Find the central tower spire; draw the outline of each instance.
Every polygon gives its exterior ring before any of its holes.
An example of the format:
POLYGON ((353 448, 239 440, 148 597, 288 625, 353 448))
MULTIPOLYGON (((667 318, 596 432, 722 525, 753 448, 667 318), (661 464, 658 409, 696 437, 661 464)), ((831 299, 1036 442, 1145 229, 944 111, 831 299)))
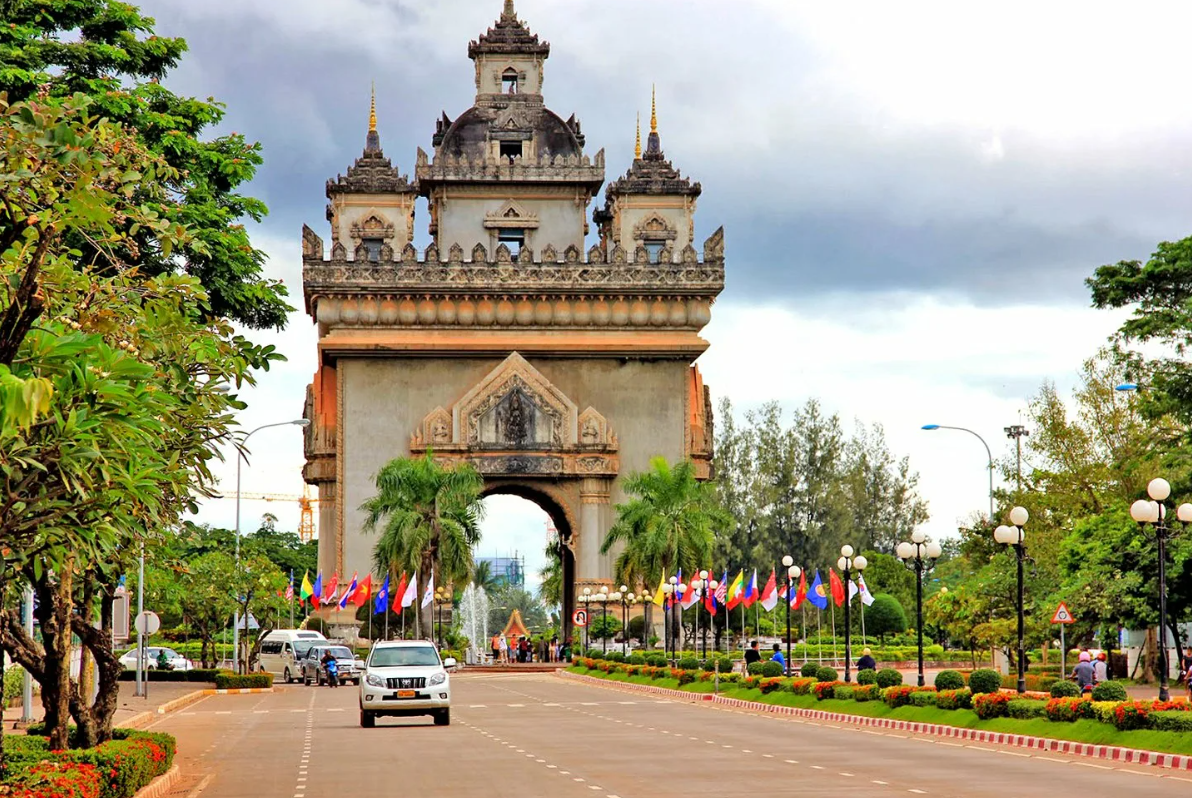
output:
POLYGON ((375 80, 371 89, 369 124, 366 140, 365 153, 379 153, 381 150, 379 135, 377 128, 376 103, 375 93, 375 80))

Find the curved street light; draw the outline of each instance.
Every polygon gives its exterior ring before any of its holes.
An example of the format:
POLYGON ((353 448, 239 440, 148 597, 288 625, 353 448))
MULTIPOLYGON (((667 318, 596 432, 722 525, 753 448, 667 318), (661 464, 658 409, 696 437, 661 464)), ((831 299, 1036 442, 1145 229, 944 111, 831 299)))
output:
POLYGON ((845 601, 844 605, 845 613, 845 682, 849 683, 851 679, 851 624, 850 620, 851 598, 851 572, 855 570, 859 573, 868 566, 867 558, 862 555, 854 555, 854 550, 852 546, 847 544, 841 547, 841 555, 837 563, 839 569, 843 572, 845 585, 845 601))
POLYGON ((1186 531, 1192 520, 1192 504, 1184 503, 1177 508, 1177 518, 1181 525, 1181 531, 1174 533, 1168 524, 1165 502, 1171 494, 1170 484, 1164 478, 1155 478, 1148 483, 1147 492, 1153 501, 1139 500, 1133 503, 1130 511, 1132 517, 1144 532, 1148 524, 1152 527, 1158 548, 1159 612, 1159 658, 1161 670, 1159 701, 1170 701, 1168 681, 1170 668, 1167 656, 1166 640, 1168 631, 1167 626, 1166 554, 1168 541, 1186 531))
POLYGON ((1014 546, 1017 563, 1017 665, 1018 672, 1017 690, 1020 695, 1026 692, 1025 671, 1024 616, 1024 564, 1026 557, 1023 527, 1029 519, 1029 512, 1021 506, 1015 506, 1008 515, 1013 526, 999 525, 994 532, 994 538, 997 543, 1014 546))
POLYGON ((972 435, 981 441, 987 452, 989 475, 989 516, 991 523, 995 515, 994 504, 993 475, 993 463, 991 450, 984 438, 976 432, 970 429, 961 427, 935 424, 926 424, 920 428, 927 431, 933 431, 942 429, 951 430, 962 431, 972 435))
MULTIPOLYGON (((240 566, 241 508, 241 469, 242 461, 246 461, 244 447, 249 439, 256 433, 266 429, 284 426, 290 426, 309 427, 310 421, 304 418, 283 422, 271 423, 257 427, 246 434, 240 439, 237 449, 236 499, 235 504, 235 550, 236 568, 238 576, 240 566)), ((248 672, 248 655, 246 650, 243 665, 243 671, 240 671, 240 639, 239 635, 240 625, 234 623, 233 636, 233 650, 237 670, 241 672, 248 672)), ((248 636, 248 610, 244 607, 244 630, 246 640, 248 636)))
POLYGON ((912 535, 910 542, 900 542, 896 549, 896 555, 908 569, 913 570, 916 576, 916 616, 918 663, 918 686, 925 687, 923 633, 923 579, 934 567, 936 562, 942 555, 942 548, 939 543, 929 540, 926 534, 917 529, 912 535))
POLYGON ((791 656, 791 625, 790 620, 791 604, 794 594, 794 585, 801 573, 799 566, 794 565, 793 557, 786 555, 782 558, 782 564, 786 570, 787 584, 787 593, 785 601, 786 607, 786 672, 788 676, 792 673, 791 656))

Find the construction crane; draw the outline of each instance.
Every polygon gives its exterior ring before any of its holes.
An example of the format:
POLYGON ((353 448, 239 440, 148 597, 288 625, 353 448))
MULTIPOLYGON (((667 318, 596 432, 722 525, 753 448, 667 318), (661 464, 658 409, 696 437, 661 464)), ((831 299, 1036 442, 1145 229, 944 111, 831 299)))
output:
POLYGON ((237 492, 233 491, 222 493, 212 498, 252 500, 265 501, 284 501, 297 502, 300 509, 300 520, 298 533, 303 542, 313 540, 315 536, 315 528, 313 507, 321 500, 312 496, 308 485, 301 496, 285 494, 237 492))

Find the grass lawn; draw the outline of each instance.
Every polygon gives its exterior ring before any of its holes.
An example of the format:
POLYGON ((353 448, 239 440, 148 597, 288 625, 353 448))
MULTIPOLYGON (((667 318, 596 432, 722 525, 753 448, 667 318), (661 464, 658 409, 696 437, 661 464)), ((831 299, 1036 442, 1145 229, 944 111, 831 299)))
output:
MULTIPOLYGON (((1175 732, 1147 730, 1120 731, 1110 724, 1094 720, 1083 719, 1072 723, 1054 722, 1041 718, 1022 720, 1007 718, 980 720, 972 710, 944 710, 933 707, 906 706, 893 709, 883 701, 818 700, 812 695, 797 695, 787 692, 779 692, 763 695, 760 690, 723 685, 720 694, 726 697, 768 704, 870 717, 877 717, 1063 740, 1092 744, 1142 749, 1170 753, 1192 755, 1192 735, 1175 732)), ((696 693, 710 693, 714 689, 711 683, 697 682, 679 687, 676 679, 651 679, 641 676, 630 676, 574 667, 570 671, 608 680, 656 686, 696 693)))

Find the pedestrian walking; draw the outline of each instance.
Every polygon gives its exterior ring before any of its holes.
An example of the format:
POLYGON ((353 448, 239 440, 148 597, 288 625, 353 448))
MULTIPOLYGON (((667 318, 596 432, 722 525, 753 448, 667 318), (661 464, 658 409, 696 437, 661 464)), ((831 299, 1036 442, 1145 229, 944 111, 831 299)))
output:
POLYGON ((495 663, 499 662, 500 654, 500 634, 494 634, 491 640, 492 661, 495 663))
POLYGON ((509 664, 509 643, 507 638, 503 635, 499 635, 499 661, 503 664, 509 664))

